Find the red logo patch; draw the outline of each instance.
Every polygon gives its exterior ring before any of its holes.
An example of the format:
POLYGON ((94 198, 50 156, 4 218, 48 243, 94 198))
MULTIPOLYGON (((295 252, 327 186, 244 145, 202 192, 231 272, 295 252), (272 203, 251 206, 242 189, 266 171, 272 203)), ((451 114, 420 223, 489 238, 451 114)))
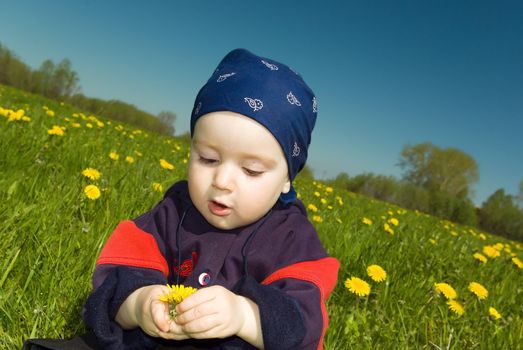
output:
MULTIPOLYGON (((194 250, 191 254, 191 258, 189 259, 185 259, 180 265, 180 276, 184 277, 188 277, 192 272, 196 264, 198 259, 198 255, 194 250)), ((174 272, 178 274, 178 268, 176 258, 174 261, 174 272)))

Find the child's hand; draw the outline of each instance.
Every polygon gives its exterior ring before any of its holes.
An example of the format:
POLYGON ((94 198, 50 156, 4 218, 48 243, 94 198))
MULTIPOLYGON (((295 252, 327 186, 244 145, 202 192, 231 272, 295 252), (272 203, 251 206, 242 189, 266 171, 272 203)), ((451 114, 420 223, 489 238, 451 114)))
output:
POLYGON ((237 335, 252 343, 255 338, 261 337, 261 329, 259 326, 259 312, 257 306, 251 301, 245 297, 239 296, 221 286, 213 286, 201 289, 188 297, 176 307, 177 315, 175 319, 175 323, 171 327, 171 332, 175 334, 186 334, 193 338, 223 338, 234 335, 237 335), (253 328, 257 334, 248 334, 253 328))
POLYGON ((140 288, 131 294, 122 305, 116 317, 116 321, 125 329, 131 329, 138 326, 146 333, 154 337, 159 337, 167 339, 174 339, 179 340, 189 338, 182 331, 176 334, 170 333, 171 324, 174 323, 170 318, 169 313, 169 308, 168 304, 159 300, 160 295, 168 293, 167 287, 163 285, 152 285, 140 288))

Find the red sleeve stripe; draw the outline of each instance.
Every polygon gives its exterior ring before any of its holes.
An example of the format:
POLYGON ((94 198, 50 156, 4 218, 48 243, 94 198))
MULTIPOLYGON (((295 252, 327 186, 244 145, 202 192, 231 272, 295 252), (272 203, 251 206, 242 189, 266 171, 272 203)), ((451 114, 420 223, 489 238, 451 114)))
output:
POLYGON ((336 284, 340 264, 338 260, 332 257, 328 257, 317 260, 301 262, 286 267, 276 271, 262 281, 262 284, 268 285, 278 280, 286 278, 293 278, 313 283, 319 289, 321 302, 321 310, 323 318, 323 325, 322 334, 317 349, 323 350, 323 340, 328 324, 328 314, 326 308, 326 301, 336 284))
POLYGON ((142 230, 132 221, 128 220, 121 222, 110 236, 97 260, 96 264, 111 264, 153 269, 161 271, 166 277, 169 271, 167 263, 160 251, 154 237, 150 234, 142 230))

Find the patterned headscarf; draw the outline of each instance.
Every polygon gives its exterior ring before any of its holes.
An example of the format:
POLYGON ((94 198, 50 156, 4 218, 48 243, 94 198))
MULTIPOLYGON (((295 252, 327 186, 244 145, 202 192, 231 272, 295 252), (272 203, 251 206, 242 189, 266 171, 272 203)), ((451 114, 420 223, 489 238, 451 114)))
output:
MULTIPOLYGON (((292 182, 299 171, 304 167, 307 157, 307 152, 311 139, 311 134, 315 124, 317 113, 317 103, 314 94, 301 77, 286 65, 264 57, 260 57, 244 49, 236 49, 227 54, 220 63, 208 81, 200 90, 195 100, 191 118, 191 136, 194 131, 195 124, 199 117, 211 112, 222 111, 232 111, 249 117, 261 124, 269 130, 279 143, 286 158, 289 178, 292 182)), ((280 200, 284 203, 290 203, 296 199, 296 191, 291 187, 289 193, 280 195, 280 200)))

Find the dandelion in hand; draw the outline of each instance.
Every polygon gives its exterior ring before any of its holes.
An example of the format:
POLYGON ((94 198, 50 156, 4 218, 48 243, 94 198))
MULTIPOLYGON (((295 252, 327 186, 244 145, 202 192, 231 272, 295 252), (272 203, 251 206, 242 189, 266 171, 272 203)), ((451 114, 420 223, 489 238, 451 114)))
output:
POLYGON ((169 292, 168 294, 165 294, 159 297, 160 301, 169 303, 169 314, 173 319, 176 315, 175 309, 176 305, 180 303, 186 298, 198 290, 192 287, 187 287, 183 285, 167 285, 169 292))

